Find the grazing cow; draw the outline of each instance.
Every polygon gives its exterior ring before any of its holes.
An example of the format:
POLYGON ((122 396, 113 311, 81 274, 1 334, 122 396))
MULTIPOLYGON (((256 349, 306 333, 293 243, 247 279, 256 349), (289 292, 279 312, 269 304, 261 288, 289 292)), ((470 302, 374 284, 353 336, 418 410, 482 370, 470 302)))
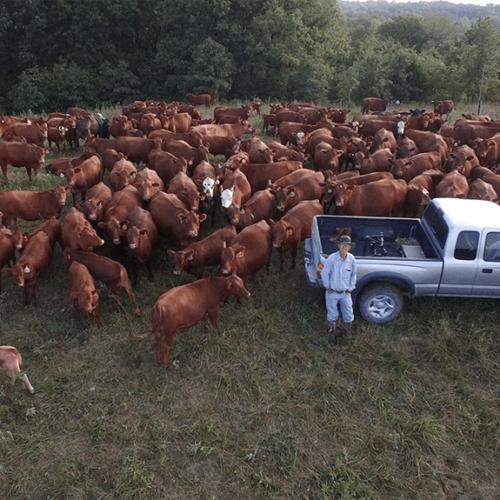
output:
POLYGON ((89 325, 88 317, 91 315, 96 319, 98 328, 103 326, 99 316, 99 300, 100 290, 96 289, 94 279, 86 267, 86 266, 74 260, 70 266, 68 271, 70 296, 72 307, 72 311, 75 312, 77 303, 84 316, 85 327, 89 325))
POLYGON ((396 180, 386 179, 380 180, 357 186, 349 186, 343 182, 339 183, 335 186, 335 204, 340 213, 347 215, 364 216, 401 216, 403 212, 403 207, 407 191, 407 183, 401 179, 396 180))
POLYGON ((278 249, 280 256, 280 272, 283 272, 286 252, 291 251, 291 256, 292 260, 291 269, 294 269, 296 265, 296 254, 301 242, 305 239, 310 237, 312 229, 313 219, 315 215, 323 215, 323 208, 319 200, 304 200, 290 210, 277 222, 271 221, 272 231, 272 241, 273 247, 278 249))
POLYGON ((11 377, 10 386, 13 386, 18 377, 24 383, 29 392, 33 394, 34 390, 26 374, 20 376, 22 367, 22 359, 20 353, 15 347, 5 345, 0 347, 0 369, 8 372, 11 377))
POLYGON ((441 115, 446 115, 447 119, 449 115, 452 112, 455 107, 455 102, 452 100, 444 100, 436 102, 432 101, 434 105, 434 113, 441 115))
POLYGON ((276 205, 276 198, 269 188, 254 193, 248 201, 242 205, 239 211, 235 210, 230 212, 231 224, 235 225, 239 231, 248 226, 256 223, 262 220, 269 222, 273 215, 276 205))
POLYGON ((119 288, 123 288, 127 293, 134 306, 137 315, 141 317, 141 312, 137 304, 127 272, 123 265, 113 260, 103 256, 98 255, 92 252, 84 252, 80 250, 70 249, 64 249, 62 259, 63 264, 69 266, 71 262, 76 261, 86 266, 90 273, 95 279, 104 283, 115 297, 117 306, 120 304, 119 293, 119 288))
POLYGON ((201 200, 205 199, 205 194, 200 192, 197 186, 194 182, 193 179, 183 172, 179 172, 170 182, 167 193, 175 194, 186 206, 191 211, 198 212, 201 200))
POLYGON ((161 179, 165 185, 168 185, 173 178, 180 172, 188 173, 188 166, 194 162, 192 158, 187 159, 182 157, 178 157, 173 154, 167 152, 160 149, 155 149, 150 154, 148 158, 148 166, 155 171, 161 179))
POLYGON ((109 182, 111 187, 115 192, 121 190, 130 185, 134 185, 134 182, 137 175, 137 169, 134 164, 124 158, 115 163, 114 167, 109 174, 109 182))
POLYGON ((133 276, 135 285, 139 280, 139 268, 141 265, 145 266, 148 272, 149 279, 152 280, 153 276, 151 265, 153 254, 153 249, 158 238, 158 230, 150 212, 138 206, 130 212, 125 230, 128 247, 134 259, 133 276))
POLYGON ((3 268, 1 272, 11 275, 18 287, 24 288, 25 298, 25 305, 31 305, 38 306, 37 291, 37 279, 40 273, 51 266, 53 252, 49 236, 44 232, 39 232, 29 240, 20 257, 16 263, 10 268, 3 268))
POLYGON ((57 186, 44 191, 31 191, 27 190, 11 191, 0 191, 0 210, 3 214, 2 224, 7 227, 13 225, 17 230, 17 218, 27 221, 31 221, 47 219, 53 216, 59 218, 66 203, 66 198, 69 187, 57 186))
POLYGON ((204 330, 206 329, 206 320, 208 316, 214 329, 218 332, 218 310, 222 303, 230 296, 234 296, 238 298, 247 298, 251 295, 245 287, 242 279, 236 276, 227 277, 212 277, 198 280, 192 283, 175 287, 160 296, 153 307, 152 324, 152 332, 136 338, 144 338, 154 335, 154 340, 157 362, 163 362, 166 368, 170 368, 169 354, 176 330, 189 328, 201 322, 204 330))
POLYGON ((122 190, 115 192, 107 206, 102 221, 98 223, 98 227, 105 229, 111 241, 116 245, 120 244, 125 236, 124 226, 126 226, 129 215, 135 207, 142 206, 142 201, 136 188, 132 186, 128 186, 122 190))
POLYGON ((493 186, 489 183, 480 178, 476 178, 470 185, 470 188, 467 197, 469 199, 477 199, 482 200, 491 201, 495 203, 499 203, 500 199, 493 186))
POLYGON ((386 111, 387 106, 390 102, 390 100, 373 97, 367 97, 362 99, 362 106, 361 113, 364 114, 368 113, 368 111, 377 112, 382 112, 386 111))
POLYGON ((199 279, 203 278, 206 267, 220 265, 222 250, 231 243, 237 233, 236 228, 232 225, 227 225, 215 231, 199 241, 192 243, 182 250, 175 251, 170 249, 167 251, 169 256, 172 257, 174 264, 174 274, 179 276, 184 269, 199 279))
POLYGON ((302 201, 307 200, 320 200, 323 193, 323 189, 325 182, 325 175, 321 172, 311 172, 311 175, 303 177, 293 184, 278 189, 274 192, 276 200, 276 207, 278 211, 284 213, 293 208, 302 201))
POLYGON ((271 244, 272 230, 270 226, 264 219, 259 222, 246 227, 232 240, 231 244, 222 250, 221 259, 221 272, 224 277, 231 274, 236 274, 244 280, 248 277, 254 275, 265 266, 268 274, 272 248, 271 244))
POLYGON ((187 209, 184 203, 174 194, 162 192, 158 192, 151 200, 149 209, 160 234, 169 237, 178 248, 184 248, 197 239, 201 222, 205 220, 207 216, 187 209))
POLYGON ((45 156, 49 149, 50 148, 45 149, 34 144, 28 144, 15 141, 17 142, 0 142, 0 166, 7 182, 9 181, 8 170, 8 166, 17 167, 25 167, 30 181, 32 180, 32 170, 36 176, 37 175, 41 165, 45 160, 45 156))
POLYGON ((88 189, 102 181, 102 164, 98 155, 93 155, 78 166, 73 168, 71 167, 66 170, 64 174, 66 178, 73 197, 73 205, 75 205, 77 197, 80 194, 82 201, 84 200, 88 189))
POLYGON ((188 99, 191 105, 196 106, 206 106, 206 107, 210 106, 212 100, 211 96, 212 95, 208 93, 194 94, 190 93, 188 94, 187 95, 188 99))
POLYGON ((158 191, 165 191, 165 184, 156 171, 147 167, 142 170, 138 172, 133 181, 133 185, 137 190, 141 199, 147 203, 158 191))
POLYGON ((102 181, 90 188, 81 207, 84 214, 91 223, 98 223, 102 221, 107 207, 113 196, 112 190, 102 181))
POLYGON ((64 218, 61 235, 64 248, 79 249, 79 250, 91 252, 94 246, 101 246, 105 244, 104 240, 100 238, 83 213, 79 212, 74 206, 68 212, 64 218))
POLYGON ((18 231, 13 232, 2 225, 0 228, 0 294, 2 290, 2 276, 1 269, 8 264, 15 264, 16 260, 16 250, 21 251, 23 247, 22 244, 22 234, 18 231))
POLYGON ((466 177, 457 170, 454 170, 445 175, 437 185, 435 191, 435 197, 462 198, 466 198, 469 192, 469 185, 466 177))
POLYGON ((392 172, 394 178, 401 178, 408 182, 415 177, 427 170, 440 170, 442 166, 442 162, 440 154, 436 152, 426 152, 417 154, 409 158, 395 160, 392 172))

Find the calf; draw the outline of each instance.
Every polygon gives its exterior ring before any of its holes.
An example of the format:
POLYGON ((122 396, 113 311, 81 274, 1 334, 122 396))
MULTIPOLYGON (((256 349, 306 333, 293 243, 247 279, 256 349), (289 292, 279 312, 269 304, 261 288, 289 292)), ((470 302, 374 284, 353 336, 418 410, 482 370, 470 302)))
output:
POLYGON ((40 273, 51 266, 53 252, 49 236, 43 232, 39 232, 29 240, 26 246, 16 264, 10 268, 1 269, 3 273, 11 275, 18 287, 24 288, 25 296, 25 305, 31 305, 38 306, 37 293, 37 278, 40 273))
POLYGON ((184 269, 193 275, 198 279, 202 279, 206 267, 220 265, 222 250, 229 245, 237 233, 236 228, 232 225, 227 225, 213 232, 200 241, 192 243, 182 250, 176 251, 169 249, 168 254, 174 260, 174 274, 179 276, 184 269))
POLYGON ((294 269, 296 265, 296 254, 301 242, 305 239, 310 237, 312 228, 313 219, 315 215, 323 215, 323 208, 321 204, 318 200, 306 200, 301 202, 284 215, 279 222, 271 221, 272 231, 272 243, 273 247, 278 249, 280 256, 280 272, 283 272, 286 251, 291 250, 291 254, 292 262, 291 269, 294 269))
POLYGON ((93 251, 93 246, 101 246, 105 244, 104 240, 100 238, 83 213, 79 212, 75 207, 72 207, 65 216, 62 226, 62 239, 64 248, 68 248, 81 250, 89 252, 93 251))
POLYGON ((17 375, 20 375, 22 366, 22 359, 18 350, 11 346, 4 346, 0 346, 0 369, 7 371, 12 378, 10 385, 13 386, 18 377, 25 385, 29 392, 33 394, 34 390, 26 374, 24 374, 20 377, 17 375))
POLYGON ((57 186, 44 191, 39 192, 26 190, 14 191, 0 191, 0 210, 3 214, 2 224, 7 227, 13 225, 17 230, 17 218, 29 221, 47 219, 53 216, 59 218, 66 202, 66 198, 69 187, 57 186))
POLYGON ((243 229, 232 241, 230 245, 224 249, 221 255, 221 271, 222 275, 236 274, 244 280, 249 276, 254 275, 265 266, 268 273, 272 248, 271 243, 272 231, 270 226, 266 221, 262 220, 243 229))
POLYGON ((72 311, 75 312, 77 303, 84 316, 85 327, 89 324, 88 318, 90 314, 96 319, 98 327, 102 327, 103 325, 99 317, 99 298, 100 290, 96 289, 94 279, 86 267, 86 266, 74 260, 70 266, 68 272, 70 297, 72 305, 72 311))
POLYGON ((176 330, 189 328, 201 322, 204 330, 206 329, 206 320, 208 316, 215 330, 218 331, 218 310, 222 303, 230 296, 234 296, 238 298, 247 298, 251 295, 245 287, 242 279, 237 276, 213 277, 198 280, 192 283, 175 287, 160 296, 153 307, 152 322, 152 332, 136 338, 144 338, 154 335, 154 340, 157 362, 163 362, 166 368, 170 367, 169 354, 176 330))
POLYGON ((62 259, 63 264, 69 266, 71 262, 76 261, 86 266, 90 273, 95 279, 104 283, 115 297, 117 306, 120 304, 119 295, 119 288, 124 288, 133 304, 137 315, 141 317, 141 312, 137 304, 127 272, 124 266, 117 262, 109 258, 92 253, 73 249, 64 249, 62 259))

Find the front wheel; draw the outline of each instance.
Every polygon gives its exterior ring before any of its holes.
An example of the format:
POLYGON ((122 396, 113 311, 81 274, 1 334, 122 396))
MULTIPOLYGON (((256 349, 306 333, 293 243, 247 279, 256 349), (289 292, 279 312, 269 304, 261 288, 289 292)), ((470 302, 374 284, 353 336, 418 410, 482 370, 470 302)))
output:
POLYGON ((397 287, 390 285, 379 284, 366 289, 360 295, 358 299, 359 308, 361 316, 366 320, 374 323, 381 324, 394 320, 401 312, 403 305, 403 298, 401 292, 397 287))

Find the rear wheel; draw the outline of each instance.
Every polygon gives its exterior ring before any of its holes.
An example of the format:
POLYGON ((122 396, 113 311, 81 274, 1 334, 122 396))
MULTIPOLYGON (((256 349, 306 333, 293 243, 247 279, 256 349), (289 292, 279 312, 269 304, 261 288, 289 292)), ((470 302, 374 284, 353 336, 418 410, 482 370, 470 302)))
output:
POLYGON ((395 286, 387 284, 378 284, 370 287, 363 291, 358 299, 358 303, 361 316, 366 320, 374 323, 381 324, 394 320, 401 312, 403 305, 403 298, 400 290, 395 286))

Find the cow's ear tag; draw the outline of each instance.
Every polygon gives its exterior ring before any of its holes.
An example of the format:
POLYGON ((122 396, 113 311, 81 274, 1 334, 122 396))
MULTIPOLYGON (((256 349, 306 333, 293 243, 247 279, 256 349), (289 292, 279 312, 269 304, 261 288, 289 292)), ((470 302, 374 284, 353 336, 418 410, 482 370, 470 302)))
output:
POLYGON ((24 270, 25 271, 23 272, 27 274, 31 272, 31 270, 27 265, 24 270))

